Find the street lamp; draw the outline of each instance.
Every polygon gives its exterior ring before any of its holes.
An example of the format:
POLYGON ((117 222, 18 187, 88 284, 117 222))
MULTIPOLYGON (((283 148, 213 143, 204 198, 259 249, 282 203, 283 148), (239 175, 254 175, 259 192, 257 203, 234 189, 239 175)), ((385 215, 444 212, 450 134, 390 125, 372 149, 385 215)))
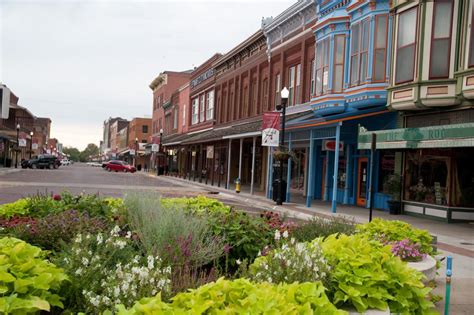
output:
POLYGON ((138 139, 136 136, 135 141, 135 149, 134 162, 134 166, 135 168, 137 167, 137 163, 138 147, 138 139))
POLYGON ((29 157, 31 160, 32 156, 32 152, 33 136, 34 134, 32 130, 30 133, 30 152, 29 157))
POLYGON ((18 160, 19 144, 19 138, 20 124, 17 124, 16 128, 17 134, 16 140, 17 144, 15 152, 15 168, 18 168, 18 160))
MULTIPOLYGON (((163 136, 163 130, 161 127, 159 131, 160 135, 160 136, 159 152, 157 152, 160 153, 164 150, 162 148, 163 146, 163 140, 162 142, 163 136)), ((163 168, 163 166, 159 164, 164 164, 159 162, 162 161, 159 153, 159 155, 158 162, 157 175, 160 175, 160 170, 162 166, 163 168)), ((164 174, 164 171, 163 172, 164 174)))
MULTIPOLYGON (((285 137, 285 123, 286 107, 289 95, 289 91, 285 86, 281 91, 281 105, 282 106, 277 106, 278 111, 281 107, 282 115, 282 125, 280 138, 279 145, 281 151, 283 150, 285 137)), ((278 187, 278 195, 276 201, 277 205, 282 205, 284 199, 283 192, 284 192, 283 185, 283 181, 284 161, 280 160, 279 182, 278 187)))

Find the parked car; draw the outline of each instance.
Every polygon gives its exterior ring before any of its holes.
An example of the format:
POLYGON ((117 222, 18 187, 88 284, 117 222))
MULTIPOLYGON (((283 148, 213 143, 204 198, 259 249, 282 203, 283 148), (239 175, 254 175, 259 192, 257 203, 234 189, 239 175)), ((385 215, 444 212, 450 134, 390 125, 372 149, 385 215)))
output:
POLYGON ((111 160, 113 161, 109 161, 105 167, 106 170, 110 172, 112 171, 119 172, 129 172, 134 173, 136 170, 134 166, 132 166, 126 162, 119 160, 111 160))
POLYGON ((68 165, 72 164, 70 160, 68 159, 63 159, 59 162, 61 162, 61 165, 68 165))
POLYGON ((28 160, 23 160, 21 163, 22 168, 27 169, 25 168, 30 168, 34 169, 41 168, 41 169, 46 168, 50 169, 52 168, 57 169, 61 164, 60 160, 55 156, 53 155, 44 154, 46 155, 42 155, 34 156, 32 159, 28 160))

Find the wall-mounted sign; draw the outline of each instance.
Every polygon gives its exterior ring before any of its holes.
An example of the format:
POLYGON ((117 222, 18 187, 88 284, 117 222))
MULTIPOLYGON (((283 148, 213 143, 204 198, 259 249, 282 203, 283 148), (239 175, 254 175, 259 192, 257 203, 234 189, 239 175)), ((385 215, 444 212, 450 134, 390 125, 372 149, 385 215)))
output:
POLYGON ((279 145, 280 131, 279 133, 280 125, 280 112, 271 112, 269 113, 263 113, 262 124, 262 146, 277 147, 279 145))
POLYGON ((26 147, 27 143, 27 140, 23 138, 19 138, 18 141, 19 141, 18 143, 19 147, 26 147))
POLYGON ((136 153, 135 149, 130 149, 130 155, 135 155, 136 153))
MULTIPOLYGON (((325 151, 335 151, 336 145, 336 141, 334 140, 323 140, 322 145, 322 150, 325 151)), ((344 143, 345 142, 341 141, 339 143, 339 151, 341 151, 342 152, 344 148, 344 143)))
POLYGON ((214 156, 214 146, 207 146, 206 152, 206 156, 208 159, 212 159, 214 156))
POLYGON ((159 150, 159 144, 154 144, 156 143, 152 144, 151 148, 152 152, 158 152, 159 150))
POLYGON ((214 75, 214 69, 213 68, 209 69, 191 81, 190 86, 192 90, 193 88, 201 83, 214 75))
POLYGON ((38 143, 33 143, 32 146, 32 150, 37 150, 38 148, 38 143))

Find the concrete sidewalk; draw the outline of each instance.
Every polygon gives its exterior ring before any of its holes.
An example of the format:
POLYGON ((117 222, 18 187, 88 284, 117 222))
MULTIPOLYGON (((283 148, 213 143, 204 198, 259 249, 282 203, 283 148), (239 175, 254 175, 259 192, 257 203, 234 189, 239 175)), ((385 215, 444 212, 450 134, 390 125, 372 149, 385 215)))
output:
POLYGON ((18 172, 22 170, 22 168, 20 167, 16 168, 0 167, 0 176, 2 175, 6 175, 12 173, 18 172))

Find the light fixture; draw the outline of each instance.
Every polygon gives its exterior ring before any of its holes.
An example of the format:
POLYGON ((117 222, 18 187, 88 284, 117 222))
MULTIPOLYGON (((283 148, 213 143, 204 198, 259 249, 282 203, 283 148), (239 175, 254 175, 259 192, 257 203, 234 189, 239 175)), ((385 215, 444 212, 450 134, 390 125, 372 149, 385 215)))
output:
POLYGON ((34 134, 32 130, 30 133, 30 136, 33 136, 34 134))
POLYGON ((161 133, 159 134, 163 134, 163 129, 161 128, 159 132, 161 133))
POLYGON ((16 129, 19 130, 20 128, 20 124, 17 124, 16 129))
POLYGON ((281 98, 284 99, 288 99, 289 95, 289 91, 285 86, 281 91, 281 98))
POLYGON ((135 141, 136 142, 138 142, 138 138, 136 136, 135 141))

